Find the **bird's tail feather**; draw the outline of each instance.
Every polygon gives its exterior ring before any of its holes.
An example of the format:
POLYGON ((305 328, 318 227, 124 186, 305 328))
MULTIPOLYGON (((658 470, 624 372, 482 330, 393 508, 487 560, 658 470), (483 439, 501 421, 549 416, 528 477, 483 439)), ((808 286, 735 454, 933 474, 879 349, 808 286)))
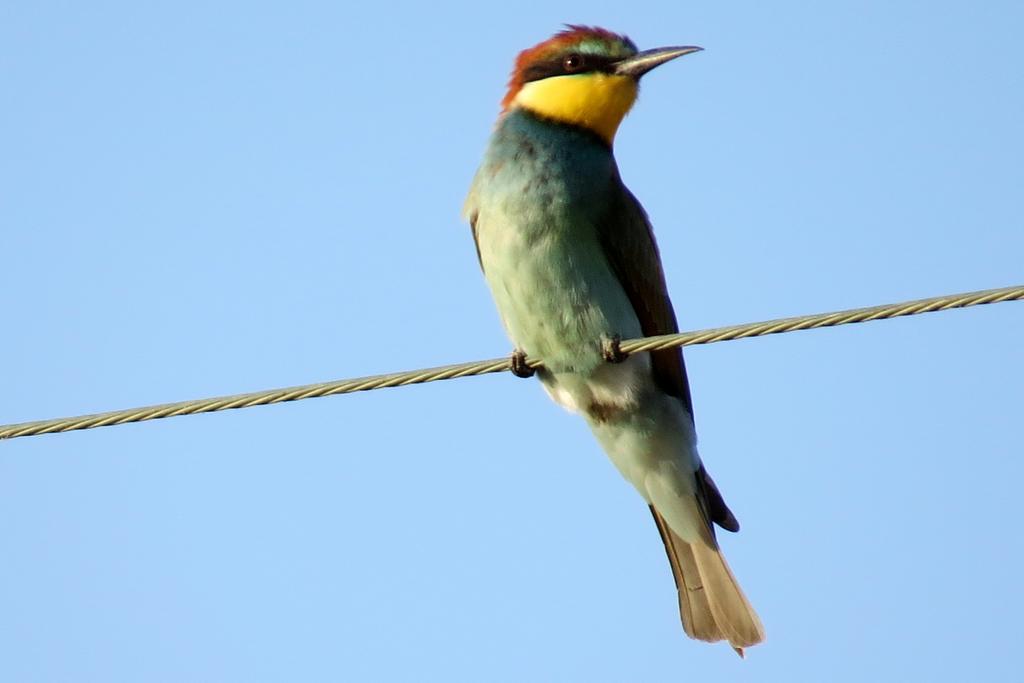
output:
POLYGON ((763 627, 756 613, 743 593, 720 551, 713 540, 690 543, 677 536, 653 507, 652 511, 668 555, 678 592, 680 613, 684 630, 690 637, 707 642, 728 641, 742 658, 744 648, 763 642, 765 636, 763 627))

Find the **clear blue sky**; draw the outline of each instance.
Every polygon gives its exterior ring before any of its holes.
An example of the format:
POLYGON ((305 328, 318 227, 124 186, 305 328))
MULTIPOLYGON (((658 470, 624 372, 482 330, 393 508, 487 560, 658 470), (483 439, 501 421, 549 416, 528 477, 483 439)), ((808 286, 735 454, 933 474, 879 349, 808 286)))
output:
MULTIPOLYGON (((573 21, 629 33, 641 47, 693 43, 707 50, 652 73, 616 144, 622 175, 651 213, 680 321, 690 329, 1024 282, 1024 7, 1018 2, 595 2, 577 4, 264 3, 6 2, 0 11, 1 424, 498 356, 509 350, 459 213, 516 52, 573 21)), ((0 443, 0 681, 322 681, 361 680, 800 681, 1007 680, 1019 665, 1024 563, 1020 505, 1024 303, 1003 305, 692 349, 687 354, 704 458, 744 528, 722 541, 769 634, 743 663, 726 647, 689 642, 680 631, 670 570, 645 506, 613 469, 580 422, 549 402, 537 384, 505 375, 0 443)))

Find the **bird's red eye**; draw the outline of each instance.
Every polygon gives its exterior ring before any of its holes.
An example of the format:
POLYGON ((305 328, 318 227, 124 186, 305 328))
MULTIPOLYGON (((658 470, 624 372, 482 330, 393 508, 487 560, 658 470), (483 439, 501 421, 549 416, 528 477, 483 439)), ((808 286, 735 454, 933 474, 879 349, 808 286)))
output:
POLYGON ((566 72, 573 72, 578 71, 583 68, 585 61, 582 55, 578 54, 570 54, 563 59, 563 67, 566 72))

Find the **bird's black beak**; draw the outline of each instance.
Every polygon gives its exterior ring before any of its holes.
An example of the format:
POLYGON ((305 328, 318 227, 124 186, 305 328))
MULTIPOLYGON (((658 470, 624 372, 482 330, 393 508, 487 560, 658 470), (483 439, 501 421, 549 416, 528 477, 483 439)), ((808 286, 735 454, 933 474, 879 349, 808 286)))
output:
POLYGON ((701 51, 703 48, 695 46, 676 46, 651 49, 640 52, 615 64, 615 74, 628 76, 638 79, 644 74, 658 66, 681 56, 701 51))

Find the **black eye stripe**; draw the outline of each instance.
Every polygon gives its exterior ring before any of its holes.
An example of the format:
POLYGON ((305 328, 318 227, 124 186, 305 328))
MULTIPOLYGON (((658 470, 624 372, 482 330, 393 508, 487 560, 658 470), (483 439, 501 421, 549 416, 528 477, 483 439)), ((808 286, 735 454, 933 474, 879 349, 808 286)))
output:
POLYGON ((548 60, 530 65, 523 72, 523 78, 524 82, 536 81, 555 76, 593 72, 597 71, 611 73, 614 69, 614 64, 620 59, 610 57, 579 53, 567 53, 548 60), (582 64, 575 68, 567 69, 567 58, 578 55, 582 60, 582 64))

